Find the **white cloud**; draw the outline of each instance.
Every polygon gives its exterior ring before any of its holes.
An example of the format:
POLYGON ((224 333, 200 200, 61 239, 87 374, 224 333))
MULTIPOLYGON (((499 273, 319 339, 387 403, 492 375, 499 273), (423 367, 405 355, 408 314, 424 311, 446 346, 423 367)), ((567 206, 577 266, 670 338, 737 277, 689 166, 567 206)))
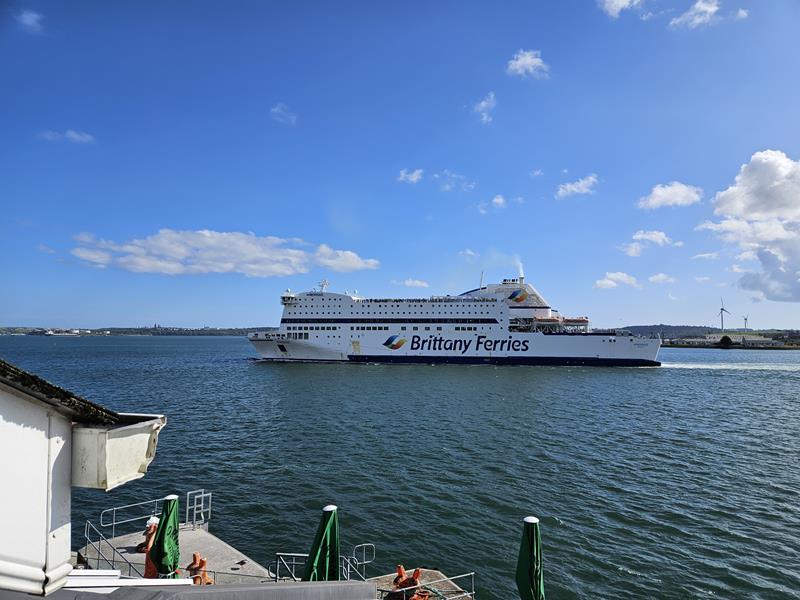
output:
POLYGON ((94 142, 94 138, 92 135, 85 132, 80 132, 69 129, 65 132, 64 137, 69 141, 75 143, 90 143, 94 142))
POLYGON ((703 190, 698 187, 684 184, 677 181, 674 181, 668 184, 660 184, 653 187, 649 195, 639 199, 638 207, 642 209, 654 209, 666 206, 686 206, 699 202, 702 196, 703 190))
POLYGON ((683 242, 674 242, 665 232, 657 230, 637 230, 631 238, 635 241, 620 246, 620 249, 629 256, 634 257, 640 256, 647 244, 652 244, 660 246, 673 246, 678 247, 683 246, 683 242))
POLYGON ((37 136, 40 139, 47 141, 54 142, 64 140, 74 143, 83 144, 93 143, 95 140, 94 136, 88 133, 74 130, 72 129, 67 129, 64 133, 52 130, 41 131, 37 136))
POLYGON ((545 63, 541 57, 541 52, 537 50, 524 50, 520 49, 507 63, 506 73, 509 75, 515 75, 523 77, 531 76, 537 78, 548 78, 549 66, 545 63))
POLYGON ((408 171, 407 169, 402 169, 399 174, 397 178, 397 182, 404 182, 412 184, 416 184, 422 179, 423 175, 423 169, 416 169, 412 171, 408 171))
POLYGON ((543 171, 544 170, 536 168, 538 169, 533 169, 530 173, 531 178, 535 178, 543 175, 543 171))
POLYGON ((717 193, 714 199, 715 214, 760 221, 773 218, 795 221, 800 220, 800 161, 794 161, 781 151, 766 150, 754 153, 747 164, 742 165, 732 185, 725 190, 717 193))
POLYGON ((16 21, 26 30, 32 33, 40 33, 43 29, 42 23, 43 15, 32 10, 25 9, 19 12, 15 17, 16 21))
POLYGON ((707 221, 699 225, 696 229, 711 231, 728 244, 737 246, 741 253, 751 259, 754 254, 760 263, 761 271, 743 273, 738 283, 741 288, 760 293, 768 300, 800 302, 800 161, 794 161, 781 151, 767 150, 753 154, 748 163, 742 165, 732 185, 714 196, 715 213, 722 218, 717 222, 707 221))
POLYGON ((183 231, 163 229, 154 235, 121 243, 96 238, 90 234, 80 234, 74 238, 81 244, 70 252, 75 256, 95 266, 113 265, 132 272, 175 274, 236 273, 251 277, 283 276, 306 272, 314 265, 341 272, 378 268, 379 264, 376 259, 364 259, 350 250, 337 250, 321 243, 313 253, 305 249, 307 245, 301 240, 256 235, 252 233, 199 230, 183 231))
POLYGON ((402 285, 406 287, 419 288, 429 288, 429 283, 423 280, 410 278, 401 281, 397 280, 392 280, 391 283, 397 285, 402 285))
POLYGON ((112 253, 102 250, 79 247, 71 250, 71 254, 96 266, 104 267, 112 261, 112 253))
POLYGON ((607 278, 603 278, 605 279, 596 280, 593 286, 594 288, 603 289, 608 289, 617 287, 618 284, 614 281, 607 278))
POLYGON ((710 277, 704 276, 698 276, 693 279, 698 283, 702 284, 707 283, 710 281, 710 277))
POLYGON ((665 232, 657 230, 646 231, 644 230, 640 230, 633 234, 633 239, 639 241, 647 241, 659 246, 670 245, 672 244, 672 240, 665 232))
POLYGON ((636 257, 640 256, 642 251, 644 247, 642 243, 636 242, 632 242, 630 243, 624 244, 621 248, 625 254, 632 257, 636 257))
POLYGON ((648 278, 651 283, 657 284, 676 283, 677 279, 671 276, 664 273, 658 273, 648 278))
POLYGON ((465 249, 460 251, 459 250, 458 254, 467 258, 474 258, 478 256, 478 253, 468 248, 465 249))
POLYGON ((601 9, 614 19, 618 18, 622 11, 639 7, 641 4, 642 0, 598 0, 598 4, 601 9))
POLYGON ((680 299, 681 298, 674 296, 670 291, 667 296, 669 300, 674 301, 679 301, 680 299))
POLYGON ((726 242, 738 244, 744 248, 753 249, 764 243, 792 240, 797 236, 797 231, 792 231, 797 228, 798 223, 775 218, 762 221, 733 218, 728 217, 717 223, 706 221, 697 226, 697 230, 707 230, 715 232, 726 242))
POLYGON ((324 244, 320 244, 313 258, 314 262, 321 266, 327 267, 336 272, 348 272, 369 269, 375 269, 379 266, 379 262, 375 259, 363 259, 354 252, 347 250, 335 250, 324 244))
POLYGON ((598 181, 598 178, 596 174, 591 174, 573 182, 563 183, 559 185, 556 194, 556 198, 564 198, 572 195, 585 194, 594 194, 594 188, 598 181))
POLYGON ((473 110, 474 112, 479 114, 482 123, 487 124, 492 122, 492 112, 496 106, 495 92, 491 91, 486 96, 486 97, 474 105, 473 110))
POLYGON ((670 21, 670 27, 677 28, 685 27, 689 29, 693 29, 710 24, 718 19, 717 14, 720 8, 719 0, 696 0, 696 2, 684 13, 674 18, 670 21))
POLYGON ((270 109, 271 118, 275 121, 284 124, 295 125, 297 120, 297 115, 291 111, 286 104, 280 102, 270 109))
POLYGON ((713 260, 718 258, 720 253, 716 252, 710 252, 708 253, 703 253, 697 254, 691 257, 693 260, 698 259, 702 259, 713 260))
POLYGON ((605 277, 596 281, 593 287, 601 289, 608 289, 618 287, 619 284, 622 284, 637 288, 641 287, 638 281, 635 277, 624 272, 606 272, 605 277))
POLYGON ((439 181, 441 191, 445 192, 449 192, 457 189, 466 192, 472 191, 476 187, 476 183, 468 179, 463 175, 445 169, 442 171, 434 174, 433 178, 439 181))
POLYGON ((736 255, 736 260, 743 261, 754 261, 758 259, 757 255, 756 255, 755 251, 751 250, 746 250, 736 255))
POLYGON ((497 210, 506 208, 508 204, 506 198, 500 194, 496 194, 491 200, 477 204, 477 208, 479 213, 484 215, 488 213, 491 208, 497 210))
POLYGON ((53 254, 56 253, 56 250, 44 244, 38 244, 37 246, 37 250, 41 252, 49 254, 53 254))
POLYGON ((749 16, 749 12, 748 10, 743 8, 739 8, 734 15, 734 19, 737 20, 743 20, 748 18, 749 16))

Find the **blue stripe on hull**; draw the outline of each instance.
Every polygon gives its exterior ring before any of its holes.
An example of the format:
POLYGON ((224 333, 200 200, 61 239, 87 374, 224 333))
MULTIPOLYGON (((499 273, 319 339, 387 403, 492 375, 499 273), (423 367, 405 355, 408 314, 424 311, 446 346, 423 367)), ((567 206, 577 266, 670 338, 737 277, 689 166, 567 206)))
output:
POLYGON ((407 364, 480 364, 503 365, 578 366, 597 366, 601 367, 616 366, 661 366, 660 361, 641 359, 605 358, 589 357, 561 357, 527 356, 521 357, 507 356, 487 357, 465 356, 420 356, 398 355, 347 355, 350 361, 357 362, 407 364))

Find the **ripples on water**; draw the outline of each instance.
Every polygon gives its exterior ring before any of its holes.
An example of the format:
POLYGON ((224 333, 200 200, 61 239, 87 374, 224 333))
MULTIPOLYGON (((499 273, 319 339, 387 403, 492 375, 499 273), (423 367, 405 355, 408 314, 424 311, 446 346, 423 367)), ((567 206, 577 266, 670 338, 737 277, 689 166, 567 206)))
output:
POLYGON ((76 547, 84 518, 96 519, 101 508, 200 487, 214 491, 212 531, 262 564, 276 551, 305 552, 313 537, 321 507, 330 501, 339 505, 344 545, 373 541, 378 547, 376 574, 390 571, 396 563, 437 567, 451 575, 476 570, 479 598, 516 598, 513 578, 523 516, 541 516, 547 598, 793 597, 800 589, 800 409, 800 351, 662 350, 662 369, 264 364, 247 359, 255 354, 241 338, 64 338, 0 337, 0 356, 87 397, 121 411, 165 413, 170 421, 160 437, 158 454, 146 478, 108 493, 75 490, 73 511, 76 547))

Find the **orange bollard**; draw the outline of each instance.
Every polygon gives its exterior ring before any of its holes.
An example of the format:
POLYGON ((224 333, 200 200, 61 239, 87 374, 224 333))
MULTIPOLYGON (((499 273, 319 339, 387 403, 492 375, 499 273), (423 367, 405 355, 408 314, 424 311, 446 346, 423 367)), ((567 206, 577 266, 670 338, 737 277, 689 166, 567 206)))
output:
POLYGON ((200 562, 201 558, 200 553, 195 552, 193 555, 193 560, 186 568, 189 573, 192 577, 194 585, 202 585, 202 579, 198 572, 200 568, 200 562))
POLYGON ((215 582, 208 576, 207 569, 207 561, 205 558, 201 558, 199 562, 200 565, 201 585, 210 585, 215 582))

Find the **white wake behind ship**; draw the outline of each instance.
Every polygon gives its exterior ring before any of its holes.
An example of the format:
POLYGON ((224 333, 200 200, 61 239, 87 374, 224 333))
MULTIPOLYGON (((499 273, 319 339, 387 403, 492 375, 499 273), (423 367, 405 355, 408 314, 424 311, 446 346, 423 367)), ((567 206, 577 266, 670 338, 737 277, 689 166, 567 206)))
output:
POLYGON ((591 331, 588 317, 564 317, 551 307, 537 291, 520 276, 477 288, 456 296, 434 296, 427 298, 365 298, 356 294, 327 292, 328 282, 322 281, 319 290, 295 294, 288 290, 281 296, 283 311, 280 327, 267 331, 252 332, 247 336, 264 360, 292 362, 448 363, 455 364, 637 366, 660 366, 657 357, 662 340, 618 331, 591 331))

